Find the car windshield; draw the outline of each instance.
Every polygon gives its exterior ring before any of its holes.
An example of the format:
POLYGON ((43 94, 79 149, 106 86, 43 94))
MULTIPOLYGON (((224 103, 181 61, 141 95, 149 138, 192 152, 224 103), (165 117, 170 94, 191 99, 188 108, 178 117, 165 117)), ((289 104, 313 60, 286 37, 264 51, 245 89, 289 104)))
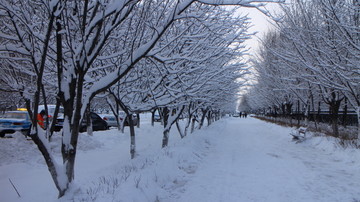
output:
MULTIPOLYGON (((48 105, 48 114, 52 116, 54 114, 56 106, 54 105, 48 105)), ((65 113, 64 112, 64 108, 60 106, 59 109, 58 113, 61 114, 65 113)), ((38 112, 42 111, 40 110, 45 110, 44 105, 39 105, 38 112)))
POLYGON ((49 108, 48 110, 48 114, 54 114, 55 108, 49 108))
MULTIPOLYGON (((48 111, 49 114, 51 115, 55 113, 55 108, 49 108, 48 111)), ((59 112, 59 114, 64 113, 64 109, 63 108, 59 108, 58 114, 59 112)))
POLYGON ((26 119, 27 117, 26 113, 6 113, 4 116, 4 118, 8 118, 19 119, 26 119))

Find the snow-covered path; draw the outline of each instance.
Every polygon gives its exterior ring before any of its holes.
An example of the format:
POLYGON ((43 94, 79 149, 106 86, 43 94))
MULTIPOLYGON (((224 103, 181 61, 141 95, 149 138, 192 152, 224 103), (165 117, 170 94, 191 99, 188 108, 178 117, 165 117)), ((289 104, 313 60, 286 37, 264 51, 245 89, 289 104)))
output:
MULTIPOLYGON (((81 135, 79 141, 75 183, 65 198, 57 199, 57 193, 43 160, 33 143, 21 137, 0 139, 0 201, 13 202, 36 202, 40 201, 67 202, 88 201, 105 202, 110 201, 133 202, 172 202, 176 201, 181 202, 360 202, 360 151, 357 149, 337 147, 334 138, 312 137, 301 143, 297 144, 291 140, 291 129, 264 122, 254 118, 244 118, 227 117, 189 135, 182 140, 175 129, 171 130, 169 146, 161 150, 162 131, 163 127, 158 123, 151 127, 149 116, 143 116, 141 128, 136 128, 137 136, 137 151, 139 155, 131 161, 129 157, 129 136, 127 131, 123 134, 114 129, 96 132, 93 136, 81 135), (18 197, 8 179, 13 181, 22 196, 18 197)), ((54 154, 59 156, 59 144, 60 136, 56 136, 52 143, 54 154)))
POLYGON ((210 132, 221 134, 212 145, 214 147, 184 187, 182 193, 178 195, 177 201, 255 201, 272 201, 277 202, 302 201, 342 201, 347 201, 351 202, 360 200, 360 179, 358 163, 358 159, 351 160, 348 152, 344 153, 337 149, 335 153, 322 145, 323 139, 295 144, 289 135, 290 129, 251 118, 245 119, 232 119, 224 123, 224 127, 210 132))

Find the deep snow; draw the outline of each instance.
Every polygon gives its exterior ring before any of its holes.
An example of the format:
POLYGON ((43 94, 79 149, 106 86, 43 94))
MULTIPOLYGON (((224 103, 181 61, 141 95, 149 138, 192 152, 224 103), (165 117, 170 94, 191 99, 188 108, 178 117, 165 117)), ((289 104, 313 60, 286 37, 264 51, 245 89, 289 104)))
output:
MULTIPOLYGON (((227 117, 182 139, 174 128, 171 130, 169 147, 161 150, 162 126, 158 123, 151 127, 148 115, 142 115, 141 128, 136 128, 137 158, 130 160, 129 148, 130 142, 127 127, 124 134, 114 129, 94 133, 93 137, 82 133, 79 140, 76 165, 75 182, 65 197, 57 200, 57 191, 41 156, 32 142, 24 139, 21 135, 0 139, 0 201, 9 202, 16 201, 33 202, 46 201, 191 201, 268 201, 272 202, 289 201, 330 201, 353 202, 360 201, 360 151, 352 148, 342 149, 333 138, 312 136, 302 143, 297 144, 293 142, 290 135, 291 129, 264 122, 253 118, 241 118, 227 117), (22 197, 18 197, 9 180, 13 182, 22 197)), ((58 143, 60 139, 57 135, 51 144, 59 159, 60 155, 58 143)))

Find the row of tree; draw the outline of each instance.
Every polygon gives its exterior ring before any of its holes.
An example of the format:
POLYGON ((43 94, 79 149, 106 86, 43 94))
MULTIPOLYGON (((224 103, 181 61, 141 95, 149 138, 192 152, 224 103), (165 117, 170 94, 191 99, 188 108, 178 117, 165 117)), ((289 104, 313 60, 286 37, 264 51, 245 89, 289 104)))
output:
POLYGON ((357 113, 359 128, 357 138, 360 144, 360 73, 359 69, 360 37, 360 0, 321 0, 317 1, 295 0, 289 4, 282 6, 282 17, 275 25, 276 29, 268 33, 263 40, 261 49, 258 56, 254 61, 257 78, 257 82, 247 95, 246 100, 252 109, 271 109, 277 113, 289 114, 300 111, 307 117, 310 111, 319 113, 324 110, 325 105, 331 116, 334 136, 338 136, 338 115, 341 105, 346 111, 349 103, 349 109, 357 113))
MULTIPOLYGON (((248 25, 247 17, 234 17, 234 10, 215 5, 235 5, 259 8, 266 2, 276 2, 271 0, 258 1, 216 0, 115 0, 86 0, 82 1, 64 0, 0 0, 0 30, 1 87, 2 91, 19 93, 25 103, 33 123, 31 137, 38 147, 45 160, 59 193, 59 197, 63 196, 74 178, 74 170, 79 128, 85 113, 89 108, 91 101, 97 96, 108 97, 109 103, 113 103, 113 112, 117 114, 119 106, 128 114, 135 112, 150 111, 161 107, 164 120, 164 132, 163 147, 167 145, 169 130, 183 112, 187 111, 189 119, 195 111, 202 110, 204 114, 217 114, 232 107, 236 99, 235 95, 240 85, 236 80, 247 72, 241 58, 243 54, 243 41, 250 37, 246 32, 248 25), (54 103, 64 108, 64 121, 61 146, 62 162, 57 162, 47 144, 44 132, 36 126, 39 103, 45 104, 54 103)), ((135 155, 135 136, 131 136, 131 155, 135 155)))

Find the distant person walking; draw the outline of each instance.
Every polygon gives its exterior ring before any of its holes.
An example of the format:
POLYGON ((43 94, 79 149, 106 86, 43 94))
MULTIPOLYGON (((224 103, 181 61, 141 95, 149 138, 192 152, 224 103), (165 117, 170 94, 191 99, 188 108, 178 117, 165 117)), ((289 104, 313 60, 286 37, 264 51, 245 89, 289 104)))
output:
POLYGON ((247 113, 246 112, 242 112, 243 119, 244 118, 248 117, 247 116, 247 113))

